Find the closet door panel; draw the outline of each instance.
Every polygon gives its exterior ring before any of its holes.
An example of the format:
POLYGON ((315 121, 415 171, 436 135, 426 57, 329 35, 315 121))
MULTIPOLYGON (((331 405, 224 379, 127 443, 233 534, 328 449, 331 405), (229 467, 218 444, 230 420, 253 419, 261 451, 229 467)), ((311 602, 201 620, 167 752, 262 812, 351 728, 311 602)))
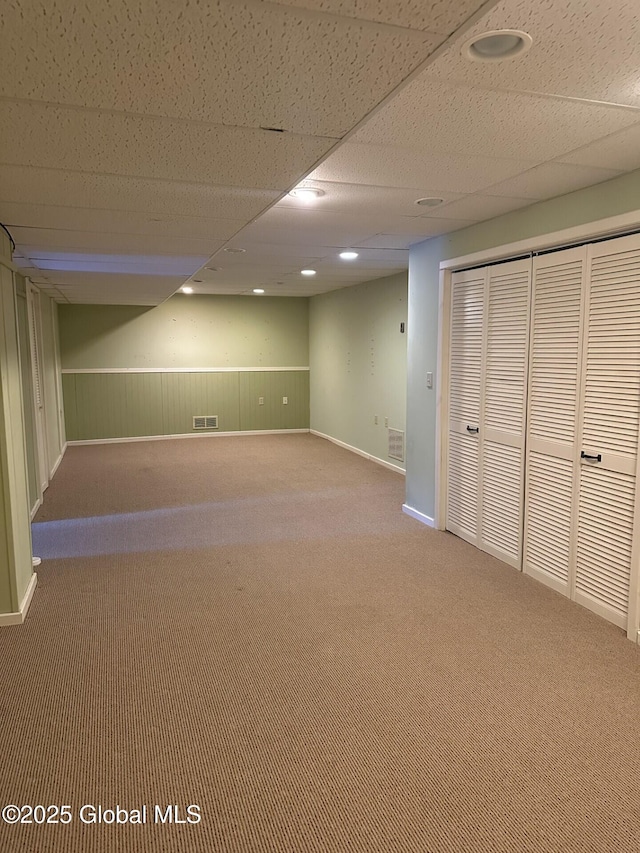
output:
POLYGON ((580 482, 578 508, 575 596, 577 600, 624 628, 627 622, 631 571, 637 455, 640 418, 640 238, 633 236, 589 246, 590 274, 588 295, 586 348, 584 370, 584 397, 580 449, 580 482))
POLYGON ((524 476, 524 453, 531 261, 527 259, 488 267, 485 389, 481 421, 482 473, 482 508, 481 531, 482 547, 517 568, 521 568, 524 476))
POLYGON ((586 249, 576 248, 534 258, 529 394, 524 557, 523 570, 565 595, 570 594, 572 568, 575 557, 574 512, 576 481, 576 449, 581 359, 582 307, 586 262, 586 249))
POLYGON ((480 490, 479 486, 480 470, 479 435, 483 369, 483 356, 485 271, 481 269, 455 273, 452 277, 451 308, 450 369, 448 454, 447 529, 474 544, 478 544, 480 490))

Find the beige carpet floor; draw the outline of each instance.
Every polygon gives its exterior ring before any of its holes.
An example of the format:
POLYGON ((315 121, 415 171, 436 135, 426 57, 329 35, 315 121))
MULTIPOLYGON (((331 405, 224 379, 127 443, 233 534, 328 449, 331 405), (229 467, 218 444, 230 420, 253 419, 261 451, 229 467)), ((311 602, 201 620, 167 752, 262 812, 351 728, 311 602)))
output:
POLYGON ((65 853, 116 851, 327 853, 386 851, 409 853, 630 853, 640 851, 640 650, 613 626, 449 534, 430 530, 402 513, 404 478, 312 435, 199 439, 69 448, 34 524, 34 541, 44 560, 26 624, 0 630, 0 805, 69 805, 70 824, 0 824, 0 850, 9 853, 65 853), (102 807, 147 810, 145 825, 84 824, 79 817, 102 807), (199 806, 199 823, 156 823, 156 805, 185 821, 189 805, 199 806))

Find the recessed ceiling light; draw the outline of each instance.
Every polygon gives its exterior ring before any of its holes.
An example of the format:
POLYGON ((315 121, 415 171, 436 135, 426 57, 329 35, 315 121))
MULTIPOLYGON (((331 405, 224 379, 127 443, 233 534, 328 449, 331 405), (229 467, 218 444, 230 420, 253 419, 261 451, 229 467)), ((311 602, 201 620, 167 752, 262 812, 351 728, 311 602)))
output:
POLYGON ((193 288, 189 286, 183 286, 181 289, 182 292, 186 294, 190 294, 193 293, 193 288))
POLYGON ((260 288, 254 288, 253 291, 254 294, 264 294, 264 289, 260 288))
POLYGON ((323 190, 311 187, 297 187, 290 191, 288 194, 293 197, 305 202, 310 202, 315 200, 325 194, 323 190))
POLYGON ((358 257, 358 253, 353 251, 344 251, 339 253, 339 257, 344 260, 353 260, 358 257))
POLYGON ((305 276, 312 276, 316 274, 316 270, 310 269, 303 269, 302 271, 301 269, 301 274, 305 276))
POLYGON ((462 54, 472 61, 481 62, 495 62, 509 59, 521 54, 530 48, 533 41, 530 35, 522 31, 506 29, 485 32, 466 41, 462 48, 462 54))
POLYGON ((418 199, 415 203, 418 205, 428 207, 434 207, 439 205, 443 203, 443 199, 438 197, 426 197, 418 199))
POLYGON ((223 250, 228 253, 245 253, 247 249, 235 247, 227 247, 223 250))

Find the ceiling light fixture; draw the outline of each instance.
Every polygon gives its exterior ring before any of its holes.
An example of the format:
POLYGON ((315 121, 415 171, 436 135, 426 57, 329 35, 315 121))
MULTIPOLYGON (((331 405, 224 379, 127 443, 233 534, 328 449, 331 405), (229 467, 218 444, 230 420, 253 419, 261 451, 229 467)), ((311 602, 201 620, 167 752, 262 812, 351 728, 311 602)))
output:
POLYGON ((443 203, 444 199, 437 197, 426 197, 418 199, 415 203, 418 205, 428 207, 434 207, 439 205, 443 203))
POLYGON ((353 251, 344 251, 339 253, 339 257, 344 260, 353 260, 358 257, 358 253, 353 251))
POLYGON ((234 254, 237 253, 245 253, 247 249, 235 247, 227 247, 223 249, 225 252, 234 254))
POLYGON ((323 190, 311 187, 296 187, 287 194, 304 202, 311 202, 316 200, 325 194, 323 190))
POLYGON ((303 269, 302 271, 301 269, 301 274, 305 276, 313 276, 316 274, 316 270, 310 269, 303 269))
POLYGON ((189 286, 183 286, 181 289, 182 292, 186 294, 190 294, 193 293, 193 288, 189 286))
POLYGON ((525 52, 531 47, 533 40, 531 36, 523 31, 507 29, 503 29, 485 32, 466 41, 462 48, 462 53, 466 58, 476 62, 496 62, 512 58, 525 52))
POLYGON ((264 289, 260 288, 254 288, 253 291, 254 294, 264 294, 264 289))

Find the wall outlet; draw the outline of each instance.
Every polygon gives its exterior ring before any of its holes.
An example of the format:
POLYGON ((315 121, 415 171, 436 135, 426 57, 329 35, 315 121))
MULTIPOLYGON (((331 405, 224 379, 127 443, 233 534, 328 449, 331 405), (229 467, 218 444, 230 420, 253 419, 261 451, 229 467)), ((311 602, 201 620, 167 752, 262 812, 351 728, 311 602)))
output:
POLYGON ((378 414, 374 415, 374 425, 377 425, 378 423, 378 414))
POLYGON ((385 417, 384 420, 384 424, 385 428, 388 428, 389 424, 389 420, 388 417, 385 417))
POLYGON ((287 405, 288 403, 288 398, 287 396, 283 396, 282 401, 283 405, 287 405))
POLYGON ((264 397, 262 396, 261 395, 258 399, 258 403, 260 406, 264 405, 264 397))

